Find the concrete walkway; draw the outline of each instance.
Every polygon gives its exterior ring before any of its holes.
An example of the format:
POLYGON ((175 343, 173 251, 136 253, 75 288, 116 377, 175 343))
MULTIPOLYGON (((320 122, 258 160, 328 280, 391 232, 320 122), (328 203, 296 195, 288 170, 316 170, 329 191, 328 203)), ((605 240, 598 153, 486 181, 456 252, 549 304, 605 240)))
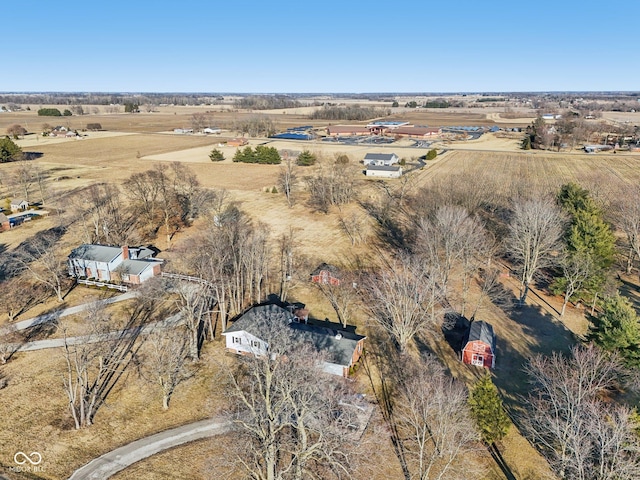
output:
POLYGON ((131 291, 117 296, 102 300, 87 303, 76 306, 58 310, 25 320, 20 321, 13 324, 18 331, 42 324, 50 322, 66 316, 77 314, 88 309, 97 302, 107 305, 131 299, 135 297, 135 292, 131 291))
MULTIPOLYGON (((225 433, 231 429, 232 421, 224 417, 216 417, 188 424, 140 439, 109 452, 97 458, 75 471, 68 480, 88 480, 95 479, 99 480, 106 479, 135 463, 165 450, 194 441, 225 433)), ((175 473, 178 477, 179 472, 175 473)))

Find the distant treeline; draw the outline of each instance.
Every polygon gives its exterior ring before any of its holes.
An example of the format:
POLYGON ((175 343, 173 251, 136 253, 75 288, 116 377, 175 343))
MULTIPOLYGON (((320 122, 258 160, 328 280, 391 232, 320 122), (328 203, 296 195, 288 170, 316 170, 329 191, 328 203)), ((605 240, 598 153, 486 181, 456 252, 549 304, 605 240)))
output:
POLYGON ((225 100, 223 96, 211 94, 156 94, 152 93, 144 94, 94 93, 35 93, 33 94, 0 94, 0 104, 38 104, 61 105, 75 105, 79 104, 90 105, 123 105, 127 103, 161 105, 159 104, 190 105, 215 104, 225 100))
POLYGON ((350 120, 361 121, 368 120, 372 118, 382 117, 390 114, 390 110, 371 107, 362 107, 355 105, 357 106, 325 106, 321 109, 315 111, 308 117, 311 119, 334 120, 350 120))
POLYGON ((250 96, 241 98, 235 101, 236 108, 259 110, 293 108, 303 106, 300 102, 286 95, 261 95, 259 96, 250 96))

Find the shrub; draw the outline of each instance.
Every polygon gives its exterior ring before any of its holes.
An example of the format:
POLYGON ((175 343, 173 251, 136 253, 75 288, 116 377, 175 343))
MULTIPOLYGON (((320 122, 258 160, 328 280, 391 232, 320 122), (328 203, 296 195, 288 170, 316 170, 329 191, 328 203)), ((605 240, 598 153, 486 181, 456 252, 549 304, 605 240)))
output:
POLYGON ((56 108, 42 108, 38 110, 38 116, 62 116, 62 113, 56 108))
POLYGON ((100 123, 88 123, 86 127, 87 130, 95 131, 102 130, 102 127, 100 123))
POLYGON ((426 155, 426 160, 432 160, 436 158, 437 156, 437 150, 435 149, 431 149, 426 155))
POLYGON ((70 116, 74 115, 72 113, 69 109, 65 109, 63 112, 63 116, 70 116))

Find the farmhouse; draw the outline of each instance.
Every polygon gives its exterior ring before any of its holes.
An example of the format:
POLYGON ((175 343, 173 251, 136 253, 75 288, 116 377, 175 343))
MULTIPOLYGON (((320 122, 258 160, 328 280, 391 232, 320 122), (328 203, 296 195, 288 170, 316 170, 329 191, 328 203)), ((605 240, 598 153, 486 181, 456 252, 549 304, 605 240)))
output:
POLYGON ((223 334, 226 339, 226 351, 241 355, 265 355, 269 350, 268 336, 277 335, 281 332, 290 334, 292 341, 291 348, 298 348, 304 345, 309 345, 324 355, 325 360, 322 365, 322 371, 332 374, 347 377, 351 368, 359 359, 362 353, 365 336, 358 335, 351 331, 333 329, 307 323, 304 316, 299 317, 288 310, 277 305, 271 305, 255 306, 239 318, 223 334))
POLYGON ((365 175, 369 177, 388 178, 400 178, 403 172, 402 167, 398 166, 387 166, 369 165, 365 171, 365 175))
POLYGON ((132 247, 124 246, 120 247, 90 244, 85 244, 73 250, 68 258, 68 272, 71 277, 77 278, 82 277, 92 278, 102 281, 111 281, 132 284, 140 284, 153 277, 161 274, 161 265, 163 260, 153 258, 154 251, 145 247, 132 247))
POLYGON ((310 274, 312 283, 324 284, 328 284, 336 286, 340 285, 339 269, 332 265, 326 263, 322 263, 310 274))
POLYGON ((8 218, 4 213, 0 212, 0 232, 11 229, 10 228, 10 222, 8 218))
POLYGON ((384 153, 367 153, 363 160, 364 165, 390 166, 396 163, 398 163, 399 159, 397 155, 393 153, 388 154, 384 153))
POLYGON ((12 212, 20 211, 24 211, 28 209, 29 207, 29 202, 23 199, 15 199, 10 202, 10 208, 12 212))
POLYGON ((492 327, 489 323, 482 321, 473 321, 471 324, 463 342, 462 359, 463 363, 488 368, 494 368, 495 364, 496 342, 496 338, 492 327))

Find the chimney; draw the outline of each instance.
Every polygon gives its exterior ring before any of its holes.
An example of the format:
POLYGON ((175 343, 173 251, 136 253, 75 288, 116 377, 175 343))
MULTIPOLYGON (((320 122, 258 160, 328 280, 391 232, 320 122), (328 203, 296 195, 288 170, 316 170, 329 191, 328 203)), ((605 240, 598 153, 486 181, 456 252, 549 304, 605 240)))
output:
POLYGON ((128 246, 122 246, 123 260, 128 260, 129 258, 129 250, 128 246))

